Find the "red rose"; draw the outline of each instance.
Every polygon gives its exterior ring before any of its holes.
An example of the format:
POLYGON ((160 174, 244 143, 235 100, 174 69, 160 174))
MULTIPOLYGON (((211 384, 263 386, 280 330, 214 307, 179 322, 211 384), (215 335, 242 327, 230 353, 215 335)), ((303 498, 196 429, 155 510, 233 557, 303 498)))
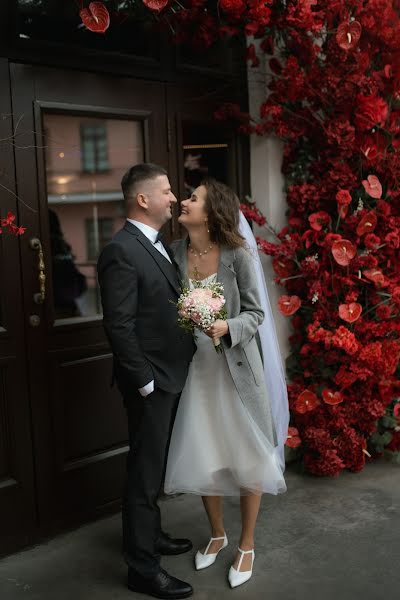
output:
POLYGON ((341 239, 334 242, 332 246, 331 251, 336 262, 342 266, 348 266, 353 258, 356 257, 357 249, 349 240, 341 239))
POLYGON ((385 237, 385 241, 390 247, 394 249, 398 249, 400 246, 400 237, 398 232, 393 231, 388 233, 385 237))
POLYGON ((341 304, 339 307, 339 317, 347 322, 352 323, 356 321, 360 316, 362 312, 362 306, 358 303, 353 302, 349 304, 341 304))
POLYGON ((310 390, 306 389, 300 394, 294 404, 294 410, 301 414, 314 410, 319 403, 317 396, 310 390))
POLYGON ((358 107, 355 116, 355 123, 358 128, 362 130, 372 129, 375 126, 384 126, 389 113, 389 109, 387 103, 383 98, 376 96, 367 96, 359 95, 357 99, 358 101, 358 107))
POLYGON ((352 197, 349 191, 345 189, 340 189, 337 193, 336 195, 336 199, 339 205, 348 205, 352 202, 352 197))
POLYGON ((362 181, 363 186, 368 195, 376 199, 380 199, 382 195, 382 186, 377 176, 369 175, 367 179, 362 181))
POLYGON ((392 308, 386 304, 382 304, 377 307, 375 312, 376 312, 377 317, 382 320, 388 319, 391 316, 392 312, 392 308))
POLYGON ((312 228, 317 231, 321 231, 325 227, 329 227, 331 222, 331 218, 329 214, 324 211, 319 211, 321 212, 314 213, 309 216, 308 219, 312 228))
POLYGON ((285 316, 290 316, 294 314, 301 306, 301 300, 297 295, 290 296, 284 295, 279 298, 278 305, 279 311, 285 316))
POLYGON ((375 211, 370 211, 364 215, 361 219, 357 227, 356 232, 360 237, 367 233, 372 233, 376 227, 377 223, 377 217, 375 211))
POLYGON ((221 10, 227 13, 234 18, 238 18, 246 9, 246 3, 241 0, 219 0, 219 6, 221 10))
POLYGON ((400 307, 400 287, 395 287, 393 291, 392 292, 392 300, 396 306, 400 307))
POLYGON ((366 248, 371 250, 375 250, 380 246, 381 242, 380 238, 374 234, 367 234, 364 239, 364 243, 366 248))

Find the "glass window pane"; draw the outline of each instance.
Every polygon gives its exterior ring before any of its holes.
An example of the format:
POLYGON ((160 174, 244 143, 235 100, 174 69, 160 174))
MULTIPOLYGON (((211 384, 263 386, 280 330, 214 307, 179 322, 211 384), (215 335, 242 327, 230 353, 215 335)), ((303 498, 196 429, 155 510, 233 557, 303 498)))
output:
POLYGON ((95 317, 101 314, 100 296, 97 283, 96 264, 99 253, 104 246, 123 225, 125 218, 122 193, 120 183, 123 175, 130 166, 144 160, 143 127, 141 122, 118 119, 105 119, 82 117, 75 115, 44 113, 45 152, 50 243, 52 256, 53 298, 55 315, 58 320, 95 317), (97 141, 101 141, 101 148, 96 148, 97 141))
POLYGON ((195 188, 200 185, 202 179, 206 176, 211 176, 225 183, 229 183, 228 164, 228 157, 229 145, 224 130, 213 124, 185 121, 183 121, 183 128, 184 181, 185 193, 189 196, 195 188))

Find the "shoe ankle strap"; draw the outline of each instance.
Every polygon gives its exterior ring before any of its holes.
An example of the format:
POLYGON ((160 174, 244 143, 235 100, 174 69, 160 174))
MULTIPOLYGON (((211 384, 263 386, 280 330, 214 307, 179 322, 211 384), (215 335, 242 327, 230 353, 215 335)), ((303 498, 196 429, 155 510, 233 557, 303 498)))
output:
POLYGON ((242 550, 239 546, 238 549, 238 550, 241 554, 238 565, 237 570, 240 571, 240 570, 244 556, 245 554, 249 554, 250 552, 254 557, 254 549, 247 551, 242 550))
POLYGON ((209 542, 204 552, 204 555, 207 555, 209 549, 213 541, 221 540, 225 540, 226 538, 226 534, 222 537, 216 537, 218 538, 211 537, 209 542))

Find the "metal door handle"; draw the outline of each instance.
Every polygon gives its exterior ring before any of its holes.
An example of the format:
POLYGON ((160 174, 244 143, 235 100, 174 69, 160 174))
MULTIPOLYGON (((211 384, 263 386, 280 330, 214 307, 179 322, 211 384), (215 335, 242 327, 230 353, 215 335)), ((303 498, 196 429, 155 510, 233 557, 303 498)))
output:
POLYGON ((38 254, 39 288, 41 290, 33 295, 34 302, 37 304, 43 304, 45 300, 46 292, 46 288, 45 281, 46 283, 45 267, 44 256, 41 242, 39 238, 32 238, 30 241, 30 245, 33 250, 37 250, 38 254))

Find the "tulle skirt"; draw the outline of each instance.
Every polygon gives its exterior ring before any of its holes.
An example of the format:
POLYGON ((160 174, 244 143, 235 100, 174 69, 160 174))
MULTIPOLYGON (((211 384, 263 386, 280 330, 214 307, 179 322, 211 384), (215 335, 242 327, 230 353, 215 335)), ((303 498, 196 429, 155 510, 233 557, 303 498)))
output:
POLYGON ((168 494, 183 492, 209 496, 224 495, 233 496, 254 493, 263 493, 278 494, 286 491, 286 486, 276 449, 253 420, 237 393, 224 353, 217 354, 209 337, 198 331, 196 341, 197 347, 181 397, 172 434, 168 457, 164 491, 168 494))

